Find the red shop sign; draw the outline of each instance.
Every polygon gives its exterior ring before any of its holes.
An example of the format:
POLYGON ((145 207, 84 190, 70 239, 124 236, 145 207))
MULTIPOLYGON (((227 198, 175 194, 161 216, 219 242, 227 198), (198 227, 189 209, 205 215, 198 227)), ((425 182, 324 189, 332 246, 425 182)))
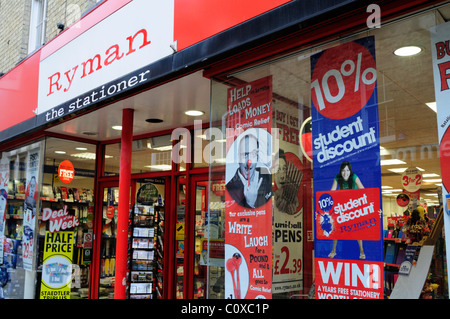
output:
POLYGON ((222 181, 216 181, 212 183, 212 192, 217 196, 223 196, 225 193, 226 185, 225 180, 220 180, 222 181))
POLYGON ((60 179, 63 183, 69 183, 73 180, 74 176, 74 168, 73 164, 69 161, 67 160, 63 160, 65 161, 61 162, 58 168, 58 175, 60 179))

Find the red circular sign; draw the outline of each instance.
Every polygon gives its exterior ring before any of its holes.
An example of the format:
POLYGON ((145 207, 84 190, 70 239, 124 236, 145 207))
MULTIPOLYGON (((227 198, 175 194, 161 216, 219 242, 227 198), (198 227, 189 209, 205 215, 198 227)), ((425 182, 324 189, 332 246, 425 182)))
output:
POLYGON ((115 213, 115 207, 113 206, 108 206, 106 215, 108 219, 112 219, 114 217, 115 213))
POLYGON ((58 175, 60 180, 64 183, 69 183, 73 180, 74 176, 74 169, 73 165, 70 161, 66 160, 65 160, 59 164, 58 171, 58 175))
POLYGON ((312 138, 312 122, 311 117, 308 117, 303 123, 300 130, 300 146, 304 156, 310 161, 312 162, 313 153, 312 138))
POLYGON ((220 180, 222 181, 214 181, 212 184, 211 188, 213 193, 217 196, 222 196, 225 194, 226 184, 224 180, 220 180))
POLYGON ((350 117, 359 111, 367 103, 373 92, 376 84, 376 66, 374 58, 366 47, 354 42, 348 42, 348 43, 326 50, 318 59, 313 72, 311 80, 311 99, 316 109, 325 117, 332 119, 342 119, 350 117))
POLYGON ((408 167, 402 174, 402 185, 405 190, 412 193, 417 191, 421 188, 422 182, 422 174, 418 168, 414 167, 408 167))
POLYGON ((443 185, 447 191, 450 189, 450 165, 447 164, 450 163, 450 129, 447 128, 440 142, 440 155, 441 169, 441 173, 443 185))
POLYGON ((397 204, 401 207, 405 207, 409 205, 410 199, 408 195, 404 193, 402 193, 398 195, 396 199, 397 204))

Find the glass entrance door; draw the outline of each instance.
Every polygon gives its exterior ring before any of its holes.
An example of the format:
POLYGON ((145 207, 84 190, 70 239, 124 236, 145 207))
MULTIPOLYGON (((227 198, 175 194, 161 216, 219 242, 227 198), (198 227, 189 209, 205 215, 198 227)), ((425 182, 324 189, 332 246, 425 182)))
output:
POLYGON ((115 260, 117 227, 118 207, 118 198, 119 190, 118 183, 105 185, 101 188, 103 189, 101 224, 100 235, 100 250, 98 292, 98 299, 114 299, 115 260))
POLYGON ((176 288, 176 298, 195 299, 218 298, 224 298, 224 286, 223 282, 224 274, 224 205, 223 192, 220 188, 223 183, 223 179, 213 179, 210 184, 208 174, 190 175, 189 180, 184 176, 179 177, 178 185, 176 219, 174 236, 176 240, 176 288), (218 191, 210 191, 216 189, 218 191))
POLYGON ((193 284, 192 291, 194 299, 224 299, 224 285, 223 278, 225 277, 224 260, 224 231, 225 227, 224 222, 224 192, 225 184, 223 176, 215 176, 209 181, 207 176, 199 176, 192 179, 191 184, 195 193, 195 203, 192 207, 195 218, 194 229, 195 244, 194 247, 193 284))

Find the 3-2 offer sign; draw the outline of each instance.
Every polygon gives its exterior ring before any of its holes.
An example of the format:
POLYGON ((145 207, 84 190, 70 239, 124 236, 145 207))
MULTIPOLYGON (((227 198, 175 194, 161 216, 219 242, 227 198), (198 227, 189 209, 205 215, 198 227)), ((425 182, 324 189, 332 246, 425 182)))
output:
POLYGON ((380 154, 377 89, 377 75, 375 57, 375 45, 373 37, 367 37, 339 45, 318 53, 311 57, 311 96, 314 200, 315 222, 315 246, 316 298, 383 298, 383 253, 380 154))

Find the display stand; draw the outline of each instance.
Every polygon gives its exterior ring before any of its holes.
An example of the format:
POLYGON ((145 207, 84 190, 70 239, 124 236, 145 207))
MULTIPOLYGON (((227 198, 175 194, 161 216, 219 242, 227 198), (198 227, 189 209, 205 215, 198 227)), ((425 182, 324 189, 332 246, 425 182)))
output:
POLYGON ((412 267, 410 273, 407 275, 399 275, 393 290, 390 296, 390 299, 419 299, 421 292, 428 274, 429 269, 433 256, 434 246, 421 246, 420 252, 418 260, 416 265, 412 267))
POLYGON ((441 207, 431 233, 421 248, 419 246, 420 252, 416 264, 412 266, 408 274, 399 275, 389 299, 418 299, 420 296, 429 272, 431 263, 433 259, 433 254, 435 245, 442 230, 443 224, 443 211, 441 207))
POLYGON ((164 217, 164 207, 149 205, 137 204, 133 207, 132 214, 131 251, 131 261, 129 295, 129 299, 153 299, 162 297, 162 292, 163 247, 164 217))

